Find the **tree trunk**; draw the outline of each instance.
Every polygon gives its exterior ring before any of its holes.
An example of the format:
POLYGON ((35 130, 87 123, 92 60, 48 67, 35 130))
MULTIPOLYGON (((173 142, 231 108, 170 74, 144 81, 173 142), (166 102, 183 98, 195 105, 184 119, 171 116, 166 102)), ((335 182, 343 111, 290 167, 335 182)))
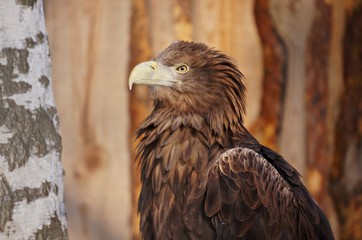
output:
POLYGON ((345 35, 343 45, 343 68, 344 88, 341 95, 340 110, 336 123, 334 148, 335 150, 333 158, 331 176, 331 182, 330 187, 335 205, 337 209, 341 239, 352 240, 362 239, 362 154, 362 67, 362 5, 360 1, 347 8, 345 27, 345 35))
POLYGON ((42 1, 1 1, 0 16, 0 146, 0 239, 68 239, 65 209, 63 199, 63 170, 60 157, 62 147, 57 113, 52 94, 50 57, 46 32, 45 28, 42 1))

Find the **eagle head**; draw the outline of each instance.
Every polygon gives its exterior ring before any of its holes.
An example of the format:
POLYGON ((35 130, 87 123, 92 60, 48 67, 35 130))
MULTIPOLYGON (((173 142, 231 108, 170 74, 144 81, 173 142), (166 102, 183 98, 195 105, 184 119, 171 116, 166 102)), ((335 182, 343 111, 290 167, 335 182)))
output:
POLYGON ((133 84, 143 84, 150 85, 151 98, 153 99, 155 106, 173 108, 180 112, 196 112, 203 113, 212 111, 216 108, 225 108, 229 111, 241 116, 245 109, 245 87, 242 80, 243 76, 236 66, 232 58, 201 43, 182 41, 176 41, 159 54, 151 61, 141 63, 134 67, 130 74, 129 81, 129 88, 132 89, 133 84))

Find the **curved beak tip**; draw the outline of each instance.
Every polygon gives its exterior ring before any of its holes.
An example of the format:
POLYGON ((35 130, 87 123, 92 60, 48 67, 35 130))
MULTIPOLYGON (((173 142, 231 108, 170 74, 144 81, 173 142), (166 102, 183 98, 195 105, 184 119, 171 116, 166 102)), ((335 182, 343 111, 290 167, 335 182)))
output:
POLYGON ((133 83, 134 84, 139 84, 145 81, 142 80, 151 79, 153 78, 155 68, 157 65, 158 64, 154 61, 149 61, 147 62, 143 62, 135 66, 132 70, 129 76, 128 85, 130 90, 132 90, 133 83))

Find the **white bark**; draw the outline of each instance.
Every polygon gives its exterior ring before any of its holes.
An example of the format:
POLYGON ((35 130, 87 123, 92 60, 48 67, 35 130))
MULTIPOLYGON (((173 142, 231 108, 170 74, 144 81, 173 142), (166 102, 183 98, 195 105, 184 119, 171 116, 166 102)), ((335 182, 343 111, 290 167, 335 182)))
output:
POLYGON ((59 133, 58 118, 53 98, 51 86, 51 63, 45 27, 42 1, 0 0, 0 209, 0 239, 67 239, 65 209, 63 199, 63 168, 60 160, 61 150, 61 139, 59 133))

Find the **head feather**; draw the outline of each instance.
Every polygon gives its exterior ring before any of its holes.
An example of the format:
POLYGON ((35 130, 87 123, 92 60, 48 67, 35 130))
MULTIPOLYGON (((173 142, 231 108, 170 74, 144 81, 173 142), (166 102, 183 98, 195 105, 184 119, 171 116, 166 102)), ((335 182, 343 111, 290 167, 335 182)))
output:
POLYGON ((171 87, 159 86, 153 86, 150 91, 156 107, 160 107, 173 108, 179 111, 189 113, 197 113, 202 115, 214 113, 212 117, 216 114, 222 114, 226 118, 231 117, 228 121, 242 123, 242 118, 245 111, 245 87, 243 81, 243 75, 238 69, 233 59, 221 52, 209 47, 203 43, 199 43, 183 41, 176 41, 159 54, 154 60, 164 65, 171 67, 181 63, 186 64, 190 67, 190 71, 179 78, 183 83, 171 87))

